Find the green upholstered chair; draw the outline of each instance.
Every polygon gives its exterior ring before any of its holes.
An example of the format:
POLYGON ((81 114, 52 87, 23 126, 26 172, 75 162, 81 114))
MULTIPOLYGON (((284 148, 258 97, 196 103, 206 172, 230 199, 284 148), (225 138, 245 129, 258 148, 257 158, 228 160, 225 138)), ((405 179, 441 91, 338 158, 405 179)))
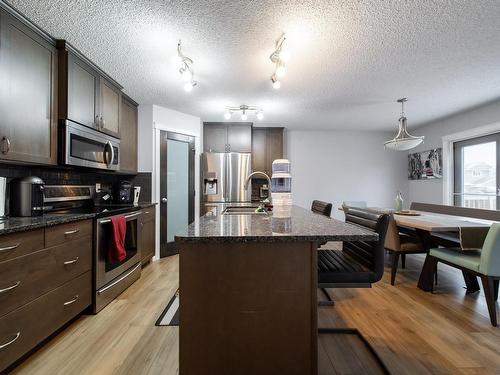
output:
MULTIPOLYGON (((489 228, 460 228, 460 248, 436 248, 430 249, 428 256, 429 260, 429 270, 439 262, 447 264, 463 271, 474 277, 479 276, 481 279, 492 325, 497 327, 496 302, 498 298, 498 292, 500 276, 500 223, 495 223, 489 228)), ((432 281, 428 285, 432 288, 432 281)), ((432 275, 427 277, 431 280, 432 275)))

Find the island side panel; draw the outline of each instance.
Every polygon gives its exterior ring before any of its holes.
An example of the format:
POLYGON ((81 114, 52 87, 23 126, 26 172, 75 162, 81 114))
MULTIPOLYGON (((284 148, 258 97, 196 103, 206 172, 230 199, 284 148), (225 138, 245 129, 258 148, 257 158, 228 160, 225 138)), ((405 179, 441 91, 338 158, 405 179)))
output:
POLYGON ((317 352, 316 245, 308 242, 246 243, 180 242, 180 375, 288 374, 293 375, 317 374, 317 352))

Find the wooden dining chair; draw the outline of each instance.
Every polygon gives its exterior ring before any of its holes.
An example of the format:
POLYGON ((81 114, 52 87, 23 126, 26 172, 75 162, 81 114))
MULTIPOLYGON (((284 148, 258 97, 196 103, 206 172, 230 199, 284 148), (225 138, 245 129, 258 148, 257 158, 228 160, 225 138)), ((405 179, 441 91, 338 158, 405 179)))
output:
MULTIPOLYGON (((500 223, 495 223, 489 228, 468 227, 460 228, 460 248, 431 248, 425 260, 423 271, 423 276, 424 290, 433 291, 433 274, 438 261, 450 266, 461 270, 468 275, 477 283, 477 277, 480 277, 483 287, 489 313, 491 324, 497 327, 496 302, 498 299, 500 275, 500 223)), ((476 291, 480 288, 477 286, 476 291)))
POLYGON ((392 213, 389 213, 389 222, 384 247, 392 255, 391 274, 391 285, 395 284, 396 275, 400 257, 401 259, 401 265, 404 270, 405 266, 406 254, 421 254, 427 252, 425 248, 418 238, 418 237, 403 233, 400 232, 392 213))

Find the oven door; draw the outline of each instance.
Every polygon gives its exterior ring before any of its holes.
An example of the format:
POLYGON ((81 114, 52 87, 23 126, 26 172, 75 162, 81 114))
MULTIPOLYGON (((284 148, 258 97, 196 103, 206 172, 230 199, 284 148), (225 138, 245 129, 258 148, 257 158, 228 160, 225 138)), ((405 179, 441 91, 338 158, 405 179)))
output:
POLYGON ((120 140, 102 133, 67 120, 64 125, 64 164, 71 165, 112 170, 119 170, 120 148, 120 140))
POLYGON ((112 249, 112 242, 113 238, 112 233, 111 217, 101 218, 96 221, 96 241, 95 245, 96 273, 96 289, 99 289, 126 271, 141 260, 141 242, 140 219, 141 211, 137 211, 125 215, 126 225, 126 234, 124 244, 126 252, 126 258, 121 261, 109 261, 108 254, 112 249))

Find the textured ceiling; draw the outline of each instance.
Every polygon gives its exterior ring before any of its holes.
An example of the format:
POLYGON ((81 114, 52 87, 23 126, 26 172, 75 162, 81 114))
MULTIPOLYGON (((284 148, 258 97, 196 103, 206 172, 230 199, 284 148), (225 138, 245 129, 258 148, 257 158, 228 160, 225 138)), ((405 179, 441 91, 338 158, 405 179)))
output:
POLYGON ((205 120, 222 120, 224 105, 252 104, 263 107, 266 116, 263 125, 303 129, 333 129, 388 130, 396 127, 399 109, 395 99, 406 95, 410 99, 406 113, 411 127, 500 97, 500 0, 422 0, 418 1, 342 0, 249 1, 245 0, 202 1, 117 0, 9 0, 11 4, 55 37, 66 39, 121 83, 135 100, 143 104, 158 104, 198 116, 205 120), (272 90, 269 79, 273 67, 268 58, 276 40, 283 31, 287 32, 291 60, 280 90, 272 90), (184 53, 195 60, 195 72, 199 85, 190 93, 184 93, 180 76, 171 63, 179 37, 183 41, 184 53))

